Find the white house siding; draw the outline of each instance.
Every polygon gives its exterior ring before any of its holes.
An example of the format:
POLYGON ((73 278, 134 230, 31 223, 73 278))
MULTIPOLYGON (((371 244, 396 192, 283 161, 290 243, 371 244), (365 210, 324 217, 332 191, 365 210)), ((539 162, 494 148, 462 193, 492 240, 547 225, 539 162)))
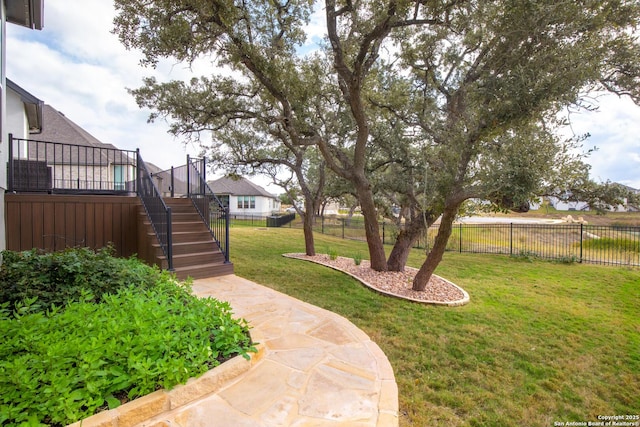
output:
POLYGON ((6 90, 6 124, 7 136, 10 132, 15 138, 28 139, 29 135, 29 126, 24 104, 20 96, 11 90, 6 90))
MULTIPOLYGON (((60 189, 102 190, 112 190, 116 189, 115 174, 115 165, 111 164, 104 166, 65 164, 53 164, 53 187, 60 189)), ((132 165, 127 165, 124 174, 125 182, 131 180, 135 180, 135 167, 132 165)))
POLYGON ((265 217, 270 215, 275 211, 279 211, 279 203, 274 199, 261 196, 236 196, 232 195, 230 198, 229 209, 230 215, 237 217, 235 218, 265 217), (253 197, 255 198, 255 208, 238 208, 238 198, 253 197))
POLYGON ((564 202, 557 199, 550 199, 551 203, 554 208, 560 211, 567 211, 571 210, 580 211, 585 211, 589 210, 589 205, 585 202, 564 202))

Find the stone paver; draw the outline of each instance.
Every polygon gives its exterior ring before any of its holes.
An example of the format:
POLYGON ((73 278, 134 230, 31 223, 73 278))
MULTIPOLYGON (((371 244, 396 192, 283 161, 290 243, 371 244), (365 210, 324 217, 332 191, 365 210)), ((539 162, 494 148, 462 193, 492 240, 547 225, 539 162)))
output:
POLYGON ((246 426, 258 427, 287 426, 329 426, 394 427, 398 425, 398 393, 393 371, 386 356, 368 336, 345 318, 234 275, 196 280, 193 289, 196 294, 203 297, 210 296, 230 303, 236 317, 242 317, 250 322, 252 338, 261 344, 264 354, 251 368, 217 391, 138 425, 151 427, 246 426))

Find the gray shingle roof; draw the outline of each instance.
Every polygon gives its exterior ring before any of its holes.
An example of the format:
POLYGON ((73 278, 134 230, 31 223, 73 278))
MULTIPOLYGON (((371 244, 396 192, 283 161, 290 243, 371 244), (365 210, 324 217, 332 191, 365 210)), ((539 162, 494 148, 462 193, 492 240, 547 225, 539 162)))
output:
POLYGON ((213 192, 217 195, 251 196, 261 196, 269 198, 276 199, 276 196, 266 191, 265 189, 243 177, 237 179, 226 176, 213 181, 208 181, 207 183, 213 192))
POLYGON ((43 131, 38 138, 39 140, 84 146, 116 149, 118 148, 110 144, 103 143, 89 133, 71 120, 48 104, 45 104, 43 111, 43 120, 45 124, 43 131))
POLYGON ((62 163, 96 165, 119 164, 135 164, 135 154, 120 151, 115 145, 102 142, 71 120, 48 104, 44 104, 43 113, 43 130, 35 140, 65 144, 71 144, 72 146, 49 144, 29 143, 29 158, 36 160, 45 160, 50 163, 62 163))

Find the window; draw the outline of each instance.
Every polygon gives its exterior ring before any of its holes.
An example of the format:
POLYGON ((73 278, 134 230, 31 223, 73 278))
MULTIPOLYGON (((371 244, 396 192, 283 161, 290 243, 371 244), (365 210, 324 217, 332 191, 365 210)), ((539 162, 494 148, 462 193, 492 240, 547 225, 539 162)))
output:
POLYGON ((114 165, 114 189, 120 191, 126 190, 125 189, 125 172, 124 165, 114 165))
POLYGON ((255 203, 255 196, 238 196, 238 201, 237 205, 238 209, 255 209, 256 204, 255 203))

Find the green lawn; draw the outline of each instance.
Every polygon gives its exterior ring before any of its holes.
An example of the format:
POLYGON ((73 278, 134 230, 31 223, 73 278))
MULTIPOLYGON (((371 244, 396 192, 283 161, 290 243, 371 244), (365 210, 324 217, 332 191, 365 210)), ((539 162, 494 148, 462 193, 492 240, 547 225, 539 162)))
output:
MULTIPOLYGON (((437 273, 463 287, 471 295, 471 304, 456 308, 432 307, 381 296, 368 290, 346 275, 315 264, 281 257, 284 252, 304 252, 302 229, 233 227, 231 231, 231 254, 236 274, 345 316, 369 335, 384 351, 393 366, 399 388, 400 426, 553 426, 554 422, 597 421, 598 415, 640 414, 640 271, 635 269, 530 261, 503 256, 447 253, 437 273)), ((316 249, 321 254, 335 249, 340 256, 352 257, 358 253, 367 254, 366 244, 316 234, 316 249)), ((415 250, 408 264, 419 267, 425 255, 415 250)))

